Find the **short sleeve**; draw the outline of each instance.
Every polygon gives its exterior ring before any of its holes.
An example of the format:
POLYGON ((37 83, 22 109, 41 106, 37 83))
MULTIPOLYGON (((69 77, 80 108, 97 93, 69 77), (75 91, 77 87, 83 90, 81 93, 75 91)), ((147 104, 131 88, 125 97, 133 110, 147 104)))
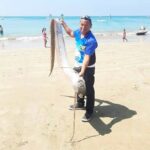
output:
POLYGON ((79 30, 80 29, 76 30, 73 32, 75 39, 79 38, 80 33, 79 30))
POLYGON ((98 46, 96 41, 93 39, 92 39, 88 41, 86 45, 85 54, 90 55, 92 55, 95 51, 95 50, 97 47, 98 46))

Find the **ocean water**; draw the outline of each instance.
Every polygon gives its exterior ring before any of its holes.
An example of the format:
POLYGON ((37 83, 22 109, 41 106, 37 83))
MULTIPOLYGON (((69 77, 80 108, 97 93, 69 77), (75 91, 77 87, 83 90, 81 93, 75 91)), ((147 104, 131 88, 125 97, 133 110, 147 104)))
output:
MULTIPOLYGON (((0 17, 0 25, 2 25, 4 30, 4 34, 0 39, 1 40, 13 40, 17 39, 22 40, 32 40, 36 39, 41 38, 41 31, 44 26, 45 28, 46 26, 48 35, 49 35, 50 19, 52 19, 48 16, 26 16, 12 17, 6 16, 8 17, 2 16, 4 17, 0 17)), ((118 35, 122 33, 123 29, 125 28, 129 34, 130 35, 135 35, 136 31, 141 27, 139 26, 145 26, 147 30, 150 30, 150 16, 91 16, 93 25, 92 27, 92 31, 96 34, 104 35, 107 34, 114 34, 112 33, 118 34, 118 35)), ((64 18, 68 25, 74 30, 79 27, 79 23, 80 17, 78 16, 65 16, 64 18)), ((59 18, 57 17, 52 17, 55 18, 59 18)))

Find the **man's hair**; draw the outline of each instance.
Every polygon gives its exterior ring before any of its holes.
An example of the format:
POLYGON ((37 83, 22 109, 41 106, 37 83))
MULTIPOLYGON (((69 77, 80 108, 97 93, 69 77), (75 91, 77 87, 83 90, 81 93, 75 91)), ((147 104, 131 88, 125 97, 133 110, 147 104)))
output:
POLYGON ((90 17, 86 15, 87 16, 82 16, 80 19, 88 20, 90 22, 91 28, 92 26, 92 21, 90 17))

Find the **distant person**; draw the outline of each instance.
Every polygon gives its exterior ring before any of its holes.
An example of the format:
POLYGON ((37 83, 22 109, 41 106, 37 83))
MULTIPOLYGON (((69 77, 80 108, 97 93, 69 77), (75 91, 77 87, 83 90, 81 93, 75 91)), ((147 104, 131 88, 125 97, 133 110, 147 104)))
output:
POLYGON ((1 24, 0 26, 0 34, 2 37, 3 33, 3 28, 1 24))
POLYGON ((141 26, 139 30, 146 30, 145 26, 141 26))
POLYGON ((123 42, 126 41, 127 42, 128 41, 126 37, 126 29, 124 29, 123 31, 123 35, 122 39, 123 37, 123 42))
POLYGON ((43 27, 42 32, 44 42, 44 46, 46 49, 47 45, 47 40, 48 36, 47 38, 46 28, 44 28, 43 27))

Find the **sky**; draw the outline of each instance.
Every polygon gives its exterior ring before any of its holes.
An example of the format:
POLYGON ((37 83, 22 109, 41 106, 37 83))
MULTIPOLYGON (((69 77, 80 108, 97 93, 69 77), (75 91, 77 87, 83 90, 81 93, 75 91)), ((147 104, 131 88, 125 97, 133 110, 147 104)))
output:
POLYGON ((150 16, 150 0, 0 0, 0 16, 49 16, 47 15, 51 14, 54 16, 58 16, 63 13, 66 16, 80 16, 84 15, 97 16, 106 16, 110 15, 115 16, 145 16, 150 16))

